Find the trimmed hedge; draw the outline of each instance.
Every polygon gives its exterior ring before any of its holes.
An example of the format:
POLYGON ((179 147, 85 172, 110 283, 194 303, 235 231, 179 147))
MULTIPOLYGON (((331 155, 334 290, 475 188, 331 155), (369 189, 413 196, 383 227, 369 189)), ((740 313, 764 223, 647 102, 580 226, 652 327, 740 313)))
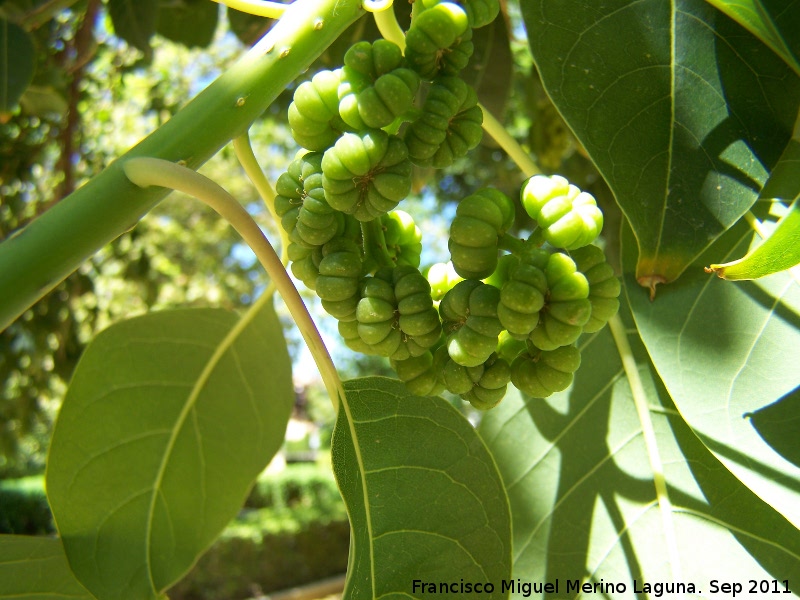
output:
POLYGON ((316 464, 298 463, 290 466, 278 473, 259 479, 254 486, 245 504, 245 508, 272 508, 279 511, 289 508, 312 505, 320 507, 326 515, 329 511, 336 511, 342 508, 342 501, 330 468, 322 468, 316 464))
POLYGON ((44 488, 44 480, 42 476, 31 476, 24 478, 0 481, 0 533, 5 534, 34 535, 45 535, 55 533, 55 528, 44 488))
MULTIPOLYGON (((349 548, 349 525, 344 507, 330 468, 311 464, 297 464, 258 480, 251 492, 244 509, 186 577, 169 591, 170 600, 208 600, 222 598, 237 600, 311 582, 345 572, 349 548)), ((55 530, 44 490, 44 477, 38 476, 0 482, 0 533, 27 534, 53 534, 55 530)))
POLYGON ((249 598, 282 589, 311 582, 346 571, 349 543, 349 524, 345 519, 328 522, 317 521, 306 524, 296 531, 265 533, 239 525, 229 528, 186 577, 168 592, 170 600, 216 600, 222 598, 234 600, 249 598))

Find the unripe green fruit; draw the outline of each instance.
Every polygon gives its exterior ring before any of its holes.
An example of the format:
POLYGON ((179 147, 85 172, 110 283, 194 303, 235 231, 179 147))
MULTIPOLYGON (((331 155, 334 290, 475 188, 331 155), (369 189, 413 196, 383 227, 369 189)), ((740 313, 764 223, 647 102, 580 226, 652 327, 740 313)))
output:
POLYGON ((338 89, 341 82, 341 70, 335 71, 320 71, 310 81, 302 83, 296 90, 288 112, 289 123, 293 137, 299 145, 310 150, 323 151, 332 146, 347 126, 339 115, 339 104, 338 89))
POLYGON ((484 279, 492 274, 497 266, 500 238, 511 225, 514 218, 514 206, 509 198, 497 190, 486 188, 460 201, 456 211, 456 216, 451 224, 450 235, 448 244, 454 268, 458 274, 466 279, 484 279))
POLYGON ((556 175, 549 177, 538 175, 529 179, 521 190, 521 201, 526 211, 537 223, 542 230, 545 240, 554 246, 571 250, 590 244, 601 232, 603 224, 603 216, 594 199, 590 194, 581 191, 562 177, 556 175))
POLYGON ((445 386, 440 382, 439 375, 441 369, 440 360, 436 359, 430 350, 418 356, 402 360, 392 360, 391 362, 400 380, 404 382, 409 392, 418 396, 435 396, 442 392, 445 386))
POLYGON ((356 318, 356 310, 359 300, 358 296, 351 296, 339 301, 322 300, 321 304, 324 310, 339 321, 354 321, 356 318))
POLYGON ((479 143, 482 137, 482 112, 477 103, 477 96, 473 88, 458 77, 441 77, 436 79, 427 96, 420 115, 407 129, 404 138, 409 150, 409 157, 416 165, 443 168, 451 165, 455 160, 464 156, 479 143))
POLYGON ((506 361, 493 354, 484 364, 484 372, 474 387, 462 397, 470 402, 475 409, 485 411, 496 406, 506 394, 507 386, 510 381, 510 367, 506 361))
POLYGON ((400 210, 394 210, 381 217, 381 223, 384 233, 384 239, 389 255, 398 266, 410 266, 415 268, 419 267, 422 248, 422 234, 411 216, 407 212, 400 210))
POLYGON ((393 270, 394 292, 398 303, 399 321, 399 326, 404 335, 408 336, 408 342, 415 345, 408 348, 412 356, 418 353, 415 346, 422 348, 430 348, 440 340, 442 333, 441 323, 438 312, 433 305, 430 286, 424 276, 415 268, 408 266, 398 266, 393 270))
POLYGON ((548 292, 545 305, 540 313, 539 325, 531 332, 529 339, 537 348, 548 351, 571 344, 583 333, 583 327, 591 315, 591 305, 588 299, 589 285, 584 275, 577 271, 574 261, 568 256, 562 253, 556 252, 551 255, 545 268, 548 287, 548 292))
POLYGON ((410 110, 419 85, 419 76, 413 71, 403 67, 403 57, 400 48, 392 42, 381 39, 371 44, 365 41, 359 42, 350 47, 344 57, 345 65, 342 70, 342 82, 338 90, 339 100, 339 111, 343 120, 355 130, 385 127, 410 110))
POLYGON ((361 272, 362 265, 360 257, 353 252, 339 251, 324 256, 319 265, 319 275, 316 281, 316 290, 319 297, 324 301, 337 302, 349 299, 358 293, 358 283, 361 272))
POLYGON ((390 281, 386 281, 387 274, 378 272, 375 277, 368 277, 362 280, 360 287, 360 298, 356 311, 356 318, 358 322, 358 332, 364 342, 371 346, 381 344, 397 327, 396 300, 393 287, 390 281))
POLYGON ((344 341, 347 346, 354 351, 363 354, 372 354, 371 348, 362 340, 358 332, 358 322, 354 320, 350 321, 342 321, 340 320, 338 324, 338 330, 344 341))
POLYGON ((458 76, 461 72, 469 63, 470 59, 474 53, 475 46, 473 40, 473 32, 470 27, 462 34, 456 40, 439 59, 439 64, 438 77, 445 76, 458 76))
MULTIPOLYGON (((496 18, 499 13, 500 7, 498 0, 449 0, 463 7, 468 16, 470 28, 479 28, 489 24, 496 18)), ((437 4, 442 0, 422 0, 424 7, 429 8, 437 4)))
POLYGON ((280 176, 276 184, 275 208, 281 219, 282 226, 290 235, 291 239, 303 245, 310 247, 323 245, 334 237, 343 233, 345 225, 345 215, 332 209, 325 199, 322 186, 321 153, 310 152, 292 162, 285 173, 280 176))
POLYGON ((580 351, 574 346, 563 346, 551 351, 540 351, 533 354, 526 352, 518 356, 511 365, 511 382, 519 390, 535 398, 545 398, 556 392, 563 391, 572 384, 574 373, 579 367, 581 362, 580 351))
MULTIPOLYGON (((286 171, 278 177, 275 187, 276 194, 274 206, 277 215, 281 220, 281 226, 286 233, 291 235, 295 230, 299 213, 303 203, 304 193, 302 178, 303 162, 298 159, 291 162, 286 171)), ((305 245, 301 240, 297 240, 298 243, 305 245)))
POLYGON ((462 395, 468 393, 480 379, 483 374, 484 370, 483 364, 471 367, 466 367, 455 362, 449 357, 442 370, 441 375, 442 380, 446 389, 453 394, 462 395))
POLYGON ((502 331, 499 337, 496 354, 510 364, 523 352, 527 352, 528 346, 527 342, 514 337, 507 331, 502 331))
POLYGON ((539 322, 539 312, 544 305, 546 295, 548 291, 548 283, 544 272, 532 264, 528 264, 515 256, 515 260, 509 260, 507 279, 501 288, 500 301, 498 308, 498 318, 505 329, 511 334, 523 339, 531 333, 539 322))
POLYGON ((410 65, 422 78, 431 80, 438 74, 441 68, 441 59, 444 50, 449 48, 458 42, 460 36, 464 35, 468 29, 468 18, 466 12, 460 7, 450 2, 443 2, 421 12, 414 18, 406 37, 406 48, 405 55, 410 65))
POLYGON ((292 274, 304 284, 309 289, 316 290, 316 281, 319 274, 319 265, 323 258, 322 251, 320 248, 309 248, 291 241, 287 249, 288 257, 290 261, 292 274))
POLYGON ((359 335, 369 348, 369 353, 389 357, 394 356, 401 344, 401 338, 397 323, 397 305, 390 269, 381 269, 373 276, 362 279, 359 286, 359 299, 356 310, 357 330, 359 335))
POLYGON ((452 393, 460 395, 464 399, 470 402, 476 409, 487 410, 497 405, 504 396, 510 379, 510 369, 508 363, 493 353, 488 359, 479 365, 470 367, 460 365, 451 359, 447 360, 441 372, 441 378, 446 389, 452 393))
POLYGON ((436 302, 440 301, 448 291, 454 287, 458 282, 464 280, 461 276, 457 274, 453 267, 452 262, 445 263, 436 263, 429 268, 426 274, 426 278, 431 286, 432 299, 436 302))
POLYGON ((589 300, 591 304, 591 315, 589 320, 584 326, 584 332, 593 333, 603 328, 610 318, 618 312, 621 287, 619 280, 615 275, 613 269, 606 261, 605 255, 601 248, 593 245, 588 245, 572 252, 572 257, 576 264, 577 269, 583 273, 589 283, 589 300))
POLYGON ((334 146, 325 152, 322 160, 323 178, 322 182, 328 204, 335 209, 353 215, 360 221, 369 221, 393 209, 411 190, 411 166, 405 144, 396 136, 391 136, 380 130, 368 130, 358 134, 348 133, 341 136, 334 146))
POLYGON ((448 337, 447 349, 450 356, 456 363, 468 367, 477 366, 486 361, 496 348, 499 334, 503 329, 497 316, 497 307, 501 294, 496 288, 474 280, 466 280, 459 283, 444 296, 439 307, 444 330, 448 337))

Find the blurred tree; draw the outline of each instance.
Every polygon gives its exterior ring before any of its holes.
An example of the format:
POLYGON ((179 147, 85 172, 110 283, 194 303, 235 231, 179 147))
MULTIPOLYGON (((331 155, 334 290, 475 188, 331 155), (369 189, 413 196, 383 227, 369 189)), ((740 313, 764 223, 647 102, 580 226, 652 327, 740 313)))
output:
MULTIPOLYGON (((79 186, 169 118, 271 27, 273 21, 241 14, 206 0, 152 0, 120 12, 121 0, 8 0, 0 3, 0 16, 30 42, 31 78, 12 108, 0 106, 0 240, 9 236, 79 186)), ((250 252, 224 222, 203 205, 175 193, 142 222, 101 251, 0 335, 0 477, 42 470, 49 430, 74 366, 94 333, 119 319, 149 310, 181 305, 246 307, 268 284, 250 252)), ((515 5, 493 27, 480 29, 468 73, 483 105, 507 124, 514 137, 528 140, 531 151, 547 169, 562 172, 601 198, 611 196, 542 90, 527 50, 515 5), (534 98, 538 110, 532 115, 526 110, 534 98)), ((423 256, 423 265, 448 259, 445 241, 454 203, 478 188, 491 185, 514 195, 521 182, 520 170, 487 138, 471 157, 469 170, 458 164, 443 172, 417 171, 415 198, 410 199, 416 221, 428 231, 440 231, 441 244, 431 244, 436 256, 423 256)), ((270 181, 275 181, 297 152, 284 116, 300 79, 284 91, 249 132, 254 150, 270 181)), ((279 238, 252 185, 243 175, 231 149, 227 147, 201 169, 242 201, 274 240, 279 238)), ((335 336, 335 321, 327 317, 309 293, 309 304, 345 377, 391 373, 385 360, 353 355, 335 336)), ((341 64, 345 50, 355 41, 379 36, 372 18, 358 21, 326 51, 305 75, 341 64)), ((295 359, 303 364, 302 341, 285 314, 287 334, 295 359)), ((399 15, 401 24, 410 19, 410 13, 399 15)), ((299 382, 314 387, 318 382, 299 382)))

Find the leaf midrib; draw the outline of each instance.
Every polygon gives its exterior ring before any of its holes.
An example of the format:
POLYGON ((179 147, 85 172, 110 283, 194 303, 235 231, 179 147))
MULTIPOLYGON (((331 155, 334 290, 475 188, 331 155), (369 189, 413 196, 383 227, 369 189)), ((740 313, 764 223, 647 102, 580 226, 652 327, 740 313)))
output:
POLYGON ((271 301, 272 294, 263 294, 234 325, 219 344, 205 365, 195 384, 192 388, 171 432, 153 485, 147 519, 145 538, 146 542, 146 549, 145 554, 147 573, 151 588, 156 597, 159 593, 153 578, 152 551, 153 522, 155 514, 156 504, 170 458, 178 437, 189 415, 192 411, 205 385, 208 381, 224 355, 231 349, 240 335, 256 317, 266 302, 271 301))

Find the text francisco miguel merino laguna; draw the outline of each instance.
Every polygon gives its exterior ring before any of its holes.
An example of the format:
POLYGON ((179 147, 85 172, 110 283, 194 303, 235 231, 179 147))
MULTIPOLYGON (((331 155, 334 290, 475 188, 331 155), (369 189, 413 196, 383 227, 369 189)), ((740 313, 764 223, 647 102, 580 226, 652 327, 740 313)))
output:
MULTIPOLYGON (((474 582, 464 581, 436 582, 414 579, 412 583, 412 593, 431 594, 491 594, 497 591, 501 593, 508 592, 528 597, 534 594, 548 593, 557 594, 562 592, 591 594, 624 593, 629 587, 624 583, 596 582, 583 582, 579 579, 569 579, 546 582, 527 582, 520 579, 501 580, 497 586, 491 582, 474 582)), ((648 593, 660 598, 663 594, 686 593, 697 593, 694 583, 650 583, 634 580, 632 585, 634 593, 648 593)))

